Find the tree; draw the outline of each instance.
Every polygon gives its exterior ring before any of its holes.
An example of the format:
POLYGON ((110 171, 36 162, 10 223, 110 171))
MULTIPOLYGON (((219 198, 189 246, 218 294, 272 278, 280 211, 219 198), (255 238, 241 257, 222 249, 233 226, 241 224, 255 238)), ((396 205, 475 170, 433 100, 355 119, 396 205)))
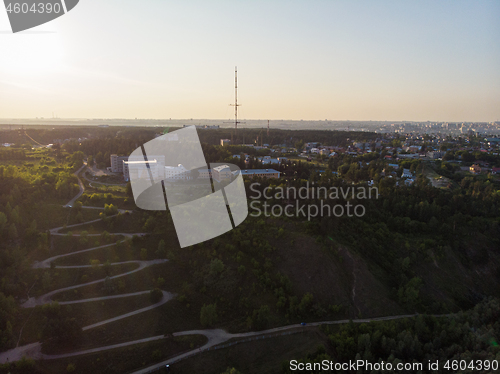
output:
POLYGON ((203 305, 200 312, 200 320, 201 324, 205 327, 212 326, 216 323, 218 317, 217 314, 217 308, 216 303, 213 304, 203 305))
POLYGON ((262 305, 258 310, 254 310, 253 312, 252 319, 252 327, 256 329, 263 329, 267 327, 269 322, 270 314, 270 309, 268 305, 262 305))
POLYGON ((302 139, 298 141, 295 143, 295 147, 299 153, 302 149, 304 145, 304 140, 302 139))
POLYGON ((314 298, 312 294, 310 293, 306 293, 303 297, 299 305, 299 310, 301 313, 305 313, 309 311, 309 309, 311 306, 314 298))
POLYGON ((158 258, 165 258, 166 256, 166 244, 164 240, 162 238, 159 242, 158 246, 158 250, 155 253, 158 258))
POLYGON ((84 155, 83 152, 79 151, 76 152, 72 154, 74 155, 71 156, 71 160, 75 168, 80 168, 83 164, 84 155))
POLYGON ((141 260, 146 260, 148 257, 148 252, 146 248, 141 248, 140 252, 140 256, 141 260))
POLYGON ((215 258, 217 259, 213 259, 210 264, 210 275, 215 275, 219 274, 223 272, 225 267, 224 263, 219 259, 215 258))
POLYGON ((79 243, 83 246, 87 245, 88 243, 88 232, 84 230, 84 231, 81 232, 80 235, 79 243))
POLYGON ((35 360, 27 357, 23 356, 20 360, 15 362, 15 368, 17 373, 33 373, 35 370, 35 360))
POLYGON ((157 285, 159 288, 163 287, 163 286, 165 283, 165 279, 161 277, 158 277, 156 281, 157 285))
MULTIPOLYGON (((104 208, 104 212, 106 216, 116 215, 118 212, 118 211, 117 207, 112 204, 105 204, 104 208)), ((109 194, 111 197, 112 199, 112 196, 113 195, 109 194)))
POLYGON ((42 341, 52 340, 56 343, 62 343, 71 345, 76 343, 80 340, 82 331, 80 326, 76 319, 71 316, 71 311, 67 306, 65 310, 57 303, 53 303, 49 304, 42 305, 42 311, 44 315, 45 324, 42 331, 42 341))
POLYGON ((146 221, 143 227, 143 230, 146 232, 152 231, 155 225, 155 218, 154 216, 150 216, 146 221))
POLYGON ((409 308, 413 308, 417 305, 419 298, 419 290, 422 285, 422 281, 419 277, 414 277, 405 285, 399 288, 398 293, 398 297, 401 303, 406 304, 409 308))

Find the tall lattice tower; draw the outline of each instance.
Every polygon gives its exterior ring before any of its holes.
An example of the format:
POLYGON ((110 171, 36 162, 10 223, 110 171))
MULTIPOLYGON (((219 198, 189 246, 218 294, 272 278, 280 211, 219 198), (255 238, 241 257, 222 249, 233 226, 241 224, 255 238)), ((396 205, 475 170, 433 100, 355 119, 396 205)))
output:
POLYGON ((238 102, 237 97, 238 99, 237 93, 238 93, 237 74, 237 67, 235 67, 235 103, 233 104, 229 104, 230 106, 234 106, 235 108, 235 120, 234 122, 235 126, 235 130, 236 132, 238 123, 242 123, 238 121, 238 107, 241 106, 238 102))

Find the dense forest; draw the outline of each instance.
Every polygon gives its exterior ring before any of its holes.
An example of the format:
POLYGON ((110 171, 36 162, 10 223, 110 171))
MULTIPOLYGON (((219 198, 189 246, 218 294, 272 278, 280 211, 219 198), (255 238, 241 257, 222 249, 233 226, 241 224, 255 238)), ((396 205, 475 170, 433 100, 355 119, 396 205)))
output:
MULTIPOLYGON (((358 324, 352 323, 335 328, 323 325, 323 331, 328 337, 328 345, 318 347, 316 352, 297 361, 303 363, 319 364, 324 360, 344 363, 350 360, 361 360, 373 363, 391 363, 395 368, 398 363, 423 363, 423 369, 410 371, 417 373, 438 373, 459 372, 463 373, 484 372, 498 372, 500 361, 500 310, 499 299, 485 299, 469 311, 459 313, 451 317, 436 317, 428 315, 420 315, 415 318, 399 320, 358 324), (427 364, 439 362, 439 370, 430 370, 427 364)), ((282 374, 291 373, 289 362, 283 362, 282 374)), ((314 369, 308 372, 317 374, 332 372, 329 370, 314 369)), ((366 373, 381 372, 361 368, 357 373, 366 373)))

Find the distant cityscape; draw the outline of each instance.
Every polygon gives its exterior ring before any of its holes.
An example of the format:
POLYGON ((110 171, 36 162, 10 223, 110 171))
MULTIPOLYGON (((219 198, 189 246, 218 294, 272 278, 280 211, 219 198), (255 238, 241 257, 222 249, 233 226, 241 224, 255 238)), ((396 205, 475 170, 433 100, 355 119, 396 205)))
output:
MULTIPOLYGON (((270 129, 307 130, 361 131, 366 132, 412 134, 416 133, 435 134, 449 134, 456 135, 474 133, 478 135, 500 135, 500 120, 488 122, 456 122, 434 121, 366 121, 332 120, 311 121, 307 120, 270 120, 270 129)), ((195 125, 199 129, 208 129, 232 128, 231 119, 224 120, 220 119, 71 119, 49 118, 37 118, 35 119, 0 119, 0 130, 15 129, 24 125, 34 126, 38 125, 43 126, 96 126, 107 127, 111 126, 180 127, 195 125)), ((241 128, 267 128, 268 120, 242 120, 241 128)))

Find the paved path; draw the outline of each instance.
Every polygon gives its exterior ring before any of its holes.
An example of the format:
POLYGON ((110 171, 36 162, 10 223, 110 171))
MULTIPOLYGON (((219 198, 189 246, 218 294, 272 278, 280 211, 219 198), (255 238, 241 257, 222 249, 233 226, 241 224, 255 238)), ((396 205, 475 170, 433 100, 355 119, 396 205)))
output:
POLYGON ((83 193, 85 190, 84 186, 78 175, 82 169, 86 168, 86 164, 85 164, 75 172, 74 175, 77 177, 80 190, 77 195, 66 204, 65 207, 72 207, 76 200, 81 197, 83 193))
POLYGON ((0 353, 0 363, 5 364, 3 363, 14 362, 20 360, 23 356, 28 357, 35 359, 40 359, 42 355, 41 352, 41 342, 32 343, 24 346, 19 347, 0 353))
POLYGON ((145 312, 158 307, 164 304, 172 299, 176 295, 162 290, 163 295, 161 300, 154 304, 148 306, 128 313, 112 318, 81 328, 84 331, 116 321, 125 318, 145 312))
POLYGON ((58 359, 71 357, 81 355, 100 352, 106 350, 118 348, 125 347, 132 345, 144 343, 162 339, 166 338, 163 334, 159 336, 157 336, 138 340, 122 343, 96 348, 85 350, 83 351, 73 352, 65 354, 52 355, 42 354, 40 358, 47 359, 58 359))
MULTIPOLYGON (((204 346, 176 356, 164 361, 136 371, 132 374, 145 374, 183 359, 205 351, 210 348, 223 343, 234 338, 245 338, 278 333, 296 329, 304 329, 304 327, 311 326, 315 327, 325 324, 348 324, 351 320, 339 320, 337 321, 328 321, 309 323, 305 326, 298 324, 289 325, 271 329, 260 331, 232 334, 222 329, 200 330, 195 330, 173 333, 173 336, 200 335, 204 335, 208 338, 208 342, 204 346)), ((355 323, 366 323, 374 321, 382 321, 414 317, 416 314, 405 315, 381 317, 377 318, 352 320, 355 323)))
MULTIPOLYGON (((71 286, 52 291, 48 293, 38 297, 30 297, 24 304, 20 305, 25 308, 31 308, 40 305, 46 304, 52 302, 51 297, 59 293, 66 291, 75 289, 86 286, 103 282, 106 278, 101 279, 97 280, 73 286, 71 286)), ((169 260, 159 259, 158 260, 146 261, 136 261, 139 265, 139 267, 133 270, 124 273, 109 277, 109 279, 114 279, 128 275, 139 271, 149 266, 157 264, 161 264, 166 262, 169 260)), ((87 267, 82 265, 81 267, 87 267)))
POLYGON ((100 246, 90 248, 65 254, 57 255, 47 259, 40 262, 36 261, 33 265, 32 267, 35 268, 50 268, 50 263, 54 261, 59 258, 65 257, 73 255, 87 252, 116 245, 118 243, 110 243, 112 244, 108 244, 100 246))
MULTIPOLYGON (((138 236, 140 237, 148 235, 147 233, 107 233, 111 236, 123 236, 131 238, 134 236, 138 236)), ((103 235, 101 234, 86 234, 86 236, 91 237, 95 237, 103 235)), ((66 233, 52 233, 52 235, 60 236, 64 236, 68 234, 66 233)), ((82 235, 80 234, 72 234, 72 236, 78 237, 82 235)))
MULTIPOLYGON (((82 206, 83 209, 93 209, 102 210, 106 209, 104 207, 86 206, 82 206)), ((118 212, 123 213, 130 213, 134 212, 132 210, 122 209, 118 209, 118 212)))

